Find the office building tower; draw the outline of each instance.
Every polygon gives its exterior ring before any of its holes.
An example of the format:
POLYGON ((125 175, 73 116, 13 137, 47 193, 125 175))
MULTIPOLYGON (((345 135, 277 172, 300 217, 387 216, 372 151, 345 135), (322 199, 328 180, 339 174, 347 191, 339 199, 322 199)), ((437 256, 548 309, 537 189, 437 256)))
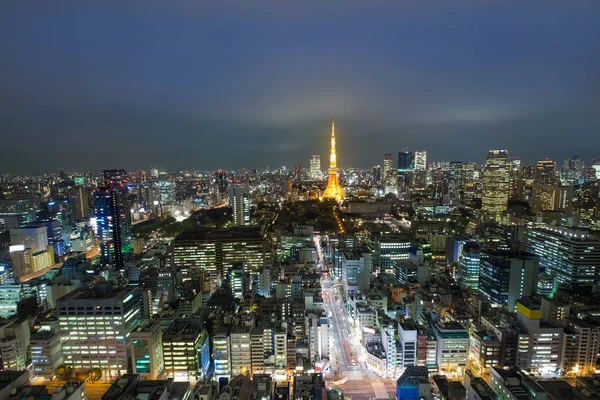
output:
POLYGON ((308 314, 307 319, 307 326, 310 346, 311 360, 317 362, 323 359, 329 359, 330 355, 330 323, 328 317, 325 315, 308 314))
POLYGON ((475 196, 476 186, 476 174, 481 171, 476 171, 476 164, 471 162, 463 164, 462 183, 463 201, 467 202, 472 201, 475 196))
POLYGON ((76 372, 86 372, 94 368, 100 368, 109 379, 118 377, 127 372, 128 361, 127 338, 140 322, 141 313, 139 288, 114 288, 111 282, 97 284, 91 288, 80 288, 58 299, 56 306, 65 363, 72 366, 76 372))
POLYGON ((437 364, 441 371, 447 373, 461 373, 465 370, 468 356, 469 342, 469 335, 464 327, 458 322, 449 320, 445 321, 438 320, 429 324, 437 341, 437 364))
POLYGON ((252 370, 251 343, 251 338, 250 329, 242 326, 236 326, 230 334, 230 349, 231 375, 236 376, 241 374, 246 375, 251 374, 252 370))
POLYGON ((535 297, 523 297, 518 300, 516 307, 519 336, 519 342, 517 360, 518 367, 525 370, 532 370, 542 373, 547 373, 557 371, 561 364, 563 351, 562 345, 564 332, 562 327, 549 324, 545 321, 541 321, 541 306, 540 299, 535 297))
POLYGON ((534 175, 534 179, 536 183, 555 185, 557 180, 556 171, 556 162, 547 159, 538 161, 536 165, 534 175))
POLYGON ((571 185, 578 184, 581 179, 583 179, 583 166, 581 161, 578 156, 570 156, 565 159, 561 169, 560 174, 561 184, 566 185, 571 185))
POLYGON ((332 118, 330 146, 330 163, 328 183, 322 198, 334 199, 339 202, 339 201, 344 200, 345 197, 343 189, 339 183, 338 177, 337 158, 336 147, 335 126, 334 121, 332 118))
POLYGON ((368 250, 361 251, 357 250, 357 251, 346 250, 342 252, 342 282, 345 295, 365 294, 368 292, 370 283, 371 270, 372 266, 371 254, 368 250))
POLYGON ((209 340, 207 331, 202 328, 202 321, 194 319, 176 319, 163 334, 163 346, 165 369, 167 376, 177 379, 192 380, 206 379, 206 373, 210 365, 210 359, 209 340))
POLYGON ((216 378, 227 377, 227 378, 231 376, 231 371, 230 354, 231 348, 229 334, 229 329, 222 325, 212 337, 213 347, 213 353, 214 373, 216 378))
POLYGON ((394 269, 394 261, 407 260, 409 259, 409 255, 411 242, 409 238, 404 236, 388 235, 383 235, 374 238, 373 245, 373 264, 375 268, 379 268, 380 272, 388 272, 393 273, 394 269))
POLYGON ((600 350, 600 320, 596 317, 589 316, 584 319, 574 318, 568 320, 564 329, 562 362, 561 368, 566 374, 587 375, 592 375, 596 373, 597 368, 596 364, 600 350))
POLYGON ((479 292, 485 296, 493 304, 500 306, 507 306, 509 311, 514 312, 517 300, 522 297, 535 295, 537 289, 537 285, 539 269, 539 258, 535 255, 519 252, 496 250, 488 250, 481 253, 481 265, 479 281, 479 292))
MULTIPOLYGON (((207 228, 200 228, 195 231, 184 232, 178 236, 167 249, 166 260, 167 267, 178 269, 190 274, 202 274, 215 288, 219 285, 226 272, 236 263, 242 263, 247 274, 256 275, 263 267, 271 262, 271 249, 263 235, 259 226, 246 226, 223 229, 207 228)), ((211 290, 210 286, 204 290, 211 290)))
POLYGON ((382 177, 382 171, 381 166, 377 165, 372 167, 372 182, 373 184, 377 184, 381 183, 382 177))
POLYGON ((233 218, 234 225, 238 226, 249 225, 250 223, 250 195, 249 188, 245 186, 231 186, 229 190, 229 203, 232 208, 233 218))
POLYGON ((403 187, 411 183, 412 174, 415 168, 415 156, 413 152, 407 151, 402 151, 398 153, 398 158, 397 177, 399 186, 403 187))
POLYGON ((479 247, 475 242, 469 242, 464 245, 459 260, 459 280, 464 288, 469 288, 474 291, 478 291, 479 287, 480 263, 481 259, 481 255, 479 247))
POLYGON ((393 164, 393 155, 389 153, 385 153, 387 154, 384 154, 383 169, 383 176, 384 178, 388 176, 393 170, 394 169, 393 164))
POLYGON ((132 229, 129 202, 126 193, 106 187, 100 187, 94 194, 94 206, 97 228, 97 236, 99 245, 100 259, 101 265, 111 265, 122 266, 133 258, 133 250, 132 229))
POLYGON ((30 338, 30 320, 27 318, 20 318, 18 319, 11 319, 0 326, 0 371, 20 371, 24 370, 30 366, 29 354, 30 338))
POLYGON ((49 329, 47 330, 40 330, 36 333, 32 333, 30 338, 31 354, 31 361, 34 379, 52 380, 55 375, 57 368, 64 362, 59 333, 49 329))
POLYGON ((448 189, 448 193, 449 199, 451 204, 456 204, 460 203, 463 199, 463 187, 464 181, 463 177, 464 169, 463 171, 464 165, 461 161, 451 161, 450 164, 449 176, 448 189))
POLYGON ((322 178, 321 162, 320 155, 311 155, 310 158, 309 170, 311 179, 317 180, 322 178))
POLYGON ((89 218, 89 209, 88 192, 86 188, 82 186, 76 186, 71 191, 69 199, 69 203, 71 207, 71 217, 75 220, 89 218))
POLYGON ((427 152, 425 151, 415 151, 414 156, 414 170, 417 171, 423 171, 427 169, 427 152))
POLYGON ((415 151, 415 164, 414 171, 413 184, 414 188, 418 189, 422 189, 426 188, 427 184, 427 155, 426 151, 415 151))
POLYGON ((482 211, 497 220, 500 220, 500 214, 506 210, 508 206, 509 184, 511 163, 506 150, 489 150, 487 158, 483 170, 482 197, 482 211))
POLYGON ((556 283, 571 285, 594 285, 600 280, 600 237, 585 231, 553 226, 543 226, 528 230, 525 236, 525 250, 538 256, 541 270, 552 275, 556 283))
POLYGON ((10 229, 10 236, 11 244, 9 251, 12 263, 13 277, 17 280, 36 272, 41 271, 54 265, 54 248, 49 244, 48 237, 47 228, 45 224, 40 225, 38 224, 20 228, 10 229))
POLYGON ((150 182, 150 195, 155 214, 162 216, 169 214, 175 211, 176 199, 176 183, 174 180, 166 179, 155 179, 150 182))
POLYGON ((225 173, 223 170, 219 170, 214 173, 214 182, 215 182, 220 193, 225 193, 227 188, 228 184, 227 178, 225 173))
POLYGON ((131 363, 134 374, 140 374, 143 378, 153 380, 158 379, 164 370, 164 360, 161 325, 158 321, 145 321, 134 330, 131 333, 128 340, 129 346, 129 352, 131 355, 131 363))
POLYGON ((572 213, 573 186, 559 186, 555 184, 545 184, 536 182, 533 186, 531 201, 531 211, 536 214, 542 211, 562 211, 569 215, 572 213))
POLYGON ((150 177, 153 179, 155 179, 159 177, 159 171, 157 167, 151 167, 150 170, 150 177))

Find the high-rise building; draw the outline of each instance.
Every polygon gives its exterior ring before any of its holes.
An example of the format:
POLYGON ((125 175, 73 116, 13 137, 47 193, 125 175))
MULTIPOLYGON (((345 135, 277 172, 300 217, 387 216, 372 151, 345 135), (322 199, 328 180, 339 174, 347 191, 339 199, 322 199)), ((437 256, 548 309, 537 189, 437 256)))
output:
MULTIPOLYGON (((220 283, 224 273, 236 263, 243 263, 245 272, 256 275, 271 259, 271 250, 262 234, 259 226, 242 226, 226 229, 202 228, 196 231, 185 232, 176 237, 167 250, 166 259, 166 266, 181 270, 187 274, 202 273, 216 288, 220 283)), ((211 290, 210 286, 204 290, 211 290)))
POLYGON ((393 155, 390 153, 386 153, 385 155, 384 153, 383 170, 383 176, 384 178, 388 176, 393 170, 393 155))
POLYGON ((404 236, 382 235, 383 236, 376 237, 373 243, 373 265, 379 268, 381 272, 393 272, 394 268, 394 261, 407 260, 409 259, 410 245, 411 245, 410 238, 404 236))
POLYGON ((144 378, 154 380, 160 376, 164 370, 164 361, 161 326, 159 322, 147 321, 136 328, 136 330, 132 331, 128 340, 129 344, 133 373, 142 375, 144 378))
POLYGON ((427 155, 426 151, 415 151, 415 158, 414 177, 413 181, 414 187, 422 189, 427 186, 427 155))
POLYGON ((463 172, 464 164, 460 161, 451 161, 450 164, 449 178, 448 187, 448 193, 451 204, 455 204, 460 203, 463 199, 463 187, 464 181, 463 177, 464 171, 463 172))
POLYGON ((249 188, 245 186, 231 186, 229 189, 229 203, 232 208, 234 225, 238 226, 249 225, 250 221, 250 195, 249 188))
POLYGON ((154 207, 154 212, 158 215, 163 216, 174 211, 176 200, 176 181, 169 179, 155 179, 150 182, 150 191, 152 200, 152 204, 154 207))
POLYGON ((105 187, 100 187, 94 194, 94 204, 97 227, 97 236, 99 244, 100 260, 102 265, 110 265, 123 266, 125 262, 131 261, 133 254, 132 228, 129 202, 126 194, 118 190, 105 187))
POLYGON ((422 171, 427 169, 427 152, 425 151, 415 151, 414 156, 414 170, 417 171, 422 171))
POLYGON ((155 179, 159 177, 159 171, 157 167, 151 167, 150 171, 150 175, 152 179, 155 179))
POLYGON ((571 156, 566 158, 562 166, 560 176, 562 184, 566 184, 570 185, 577 184, 579 180, 583 178, 583 166, 581 161, 578 156, 571 156))
POLYGON ((557 177, 556 174, 556 164, 554 161, 546 159, 547 160, 541 160, 537 162, 534 175, 534 179, 536 183, 549 184, 556 184, 557 177))
POLYGON ((555 184, 549 184, 539 183, 535 182, 533 188, 531 202, 531 211, 534 213, 538 213, 542 211, 563 211, 570 215, 572 211, 573 186, 559 186, 555 184))
POLYGON ((479 246, 474 242, 469 242, 464 245, 459 260, 460 281, 464 287, 477 291, 479 287, 479 280, 481 256, 479 246))
POLYGON ((49 244, 47 230, 47 226, 38 224, 20 228, 10 229, 11 246, 9 248, 9 253, 12 261, 13 277, 17 280, 24 276, 44 269, 50 267, 54 264, 54 248, 49 244))
POLYGON ((330 155, 330 160, 329 177, 327 186, 323 195, 324 198, 334 199, 338 201, 344 200, 345 197, 343 189, 339 184, 337 172, 338 172, 337 164, 336 143, 334 120, 332 118, 331 138, 330 142, 331 146, 330 155))
POLYGON ((565 333, 563 339, 563 349, 561 369, 567 373, 571 373, 581 375, 592 375, 596 373, 596 364, 598 356, 600 352, 600 321, 595 317, 589 316, 584 319, 574 318, 568 320, 564 329, 565 333))
POLYGON ((525 250, 538 256, 541 270, 552 275, 557 283, 572 285, 592 285, 600 281, 600 237, 592 235, 585 231, 552 226, 543 226, 528 230, 525 237, 525 250))
POLYGON ((311 155, 310 158, 310 175, 311 179, 317 180, 322 178, 321 161, 320 155, 311 155))
POLYGON ((402 186, 410 184, 410 180, 413 172, 415 168, 415 154, 410 151, 402 151, 398 153, 398 162, 397 173, 398 185, 402 186))
POLYGON ((519 299, 516 306, 517 318, 517 323, 519 330, 519 342, 517 360, 517 364, 519 368, 526 370, 532 369, 541 373, 556 371, 560 367, 563 351, 562 344, 564 333, 562 327, 541 322, 541 306, 540 299, 535 297, 524 297, 519 299))
POLYGON ((86 188, 82 186, 77 186, 72 189, 71 194, 69 199, 69 203, 71 207, 71 215, 74 220, 83 219, 89 217, 89 212, 88 193, 86 188))
POLYGON ((210 356, 208 332, 202 328, 202 324, 200 320, 187 318, 175 320, 163 334, 163 346, 165 369, 165 373, 171 377, 188 380, 202 379, 206 378, 206 372, 210 364, 210 356))
POLYGON ((514 312, 517 300, 524 296, 531 296, 536 294, 539 269, 539 260, 537 256, 525 253, 499 250, 488 250, 481 253, 481 268, 479 272, 479 292, 489 299, 492 304, 503 306, 507 306, 510 312, 514 312))
POLYGON ((110 378, 115 378, 127 372, 128 361, 127 338, 140 322, 141 313, 139 287, 122 289, 114 288, 110 282, 96 285, 92 288, 80 288, 58 299, 56 306, 65 363, 72 366, 76 371, 86 372, 94 368, 100 368, 110 378))
POLYGON ((212 336, 213 348, 214 374, 217 379, 224 377, 231 377, 231 369, 230 356, 231 348, 228 328, 225 326, 221 326, 216 333, 212 336))
POLYGON ((371 254, 368 250, 362 251, 354 251, 346 250, 342 252, 342 280, 344 291, 347 295, 362 294, 366 294, 369 288, 372 264, 371 258, 371 254))
POLYGON ((483 171, 482 200, 482 211, 499 221, 500 214, 506 210, 508 206, 509 184, 511 163, 506 150, 489 150, 483 171))

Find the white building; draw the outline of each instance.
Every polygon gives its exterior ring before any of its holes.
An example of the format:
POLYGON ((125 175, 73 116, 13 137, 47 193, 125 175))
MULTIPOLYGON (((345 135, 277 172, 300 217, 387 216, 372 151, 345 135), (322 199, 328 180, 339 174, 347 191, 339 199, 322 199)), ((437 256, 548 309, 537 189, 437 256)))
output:
POLYGON ((88 371, 94 368, 100 368, 110 377, 117 377, 126 373, 128 364, 126 339, 139 323, 141 315, 139 288, 114 289, 109 282, 97 285, 91 289, 83 288, 76 290, 57 300, 57 312, 63 349, 64 361, 73 367, 75 371, 88 371))
POLYGON ((247 375, 251 373, 252 368, 251 345, 251 337, 249 329, 239 327, 230 333, 230 350, 231 372, 231 376, 236 376, 240 374, 247 375))
POLYGON ((589 320, 584 320, 576 318, 568 320, 564 330, 564 335, 561 370, 564 370, 567 374, 571 373, 585 375, 595 374, 596 370, 596 363, 600 349, 600 326, 597 319, 589 320))
POLYGON ((31 335, 30 341, 33 372, 34 379, 52 380, 56 370, 63 362, 63 357, 59 334, 50 330, 44 330, 31 335))
POLYGON ((342 252, 342 281, 345 295, 365 294, 368 291, 370 284, 372 260, 370 252, 364 251, 356 251, 346 250, 342 252))
POLYGON ((250 225, 250 192, 248 187, 244 186, 232 186, 229 190, 229 204, 232 208, 234 225, 239 226, 246 225, 250 225))
POLYGON ((311 358, 316 361, 319 361, 330 356, 330 327, 328 318, 324 315, 309 314, 307 317, 307 321, 306 325, 310 342, 310 346, 311 358))
POLYGON ((310 175, 311 179, 315 179, 316 180, 321 179, 323 174, 322 175, 321 164, 320 155, 311 155, 310 158, 310 175))
POLYGON ((230 356, 231 348, 230 339, 228 330, 226 327, 222 327, 213 337, 213 351, 214 371, 215 377, 219 378, 222 377, 231 377, 231 372, 230 356))
POLYGON ((517 323, 520 327, 517 360, 518 367, 522 369, 531 369, 540 372, 553 372, 561 366, 561 359, 563 351, 562 341, 563 337, 563 328, 552 325, 545 321, 541 321, 541 305, 534 298, 523 298, 518 300, 516 309, 517 313, 517 323))

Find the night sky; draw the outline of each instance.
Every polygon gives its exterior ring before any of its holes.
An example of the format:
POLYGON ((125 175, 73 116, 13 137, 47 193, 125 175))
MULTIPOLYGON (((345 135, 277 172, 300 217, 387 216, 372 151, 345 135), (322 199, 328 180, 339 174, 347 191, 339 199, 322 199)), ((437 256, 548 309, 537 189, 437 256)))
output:
POLYGON ((0 173, 116 168, 139 169, 155 165, 168 170, 290 166, 299 163, 307 168, 309 155, 318 152, 326 161, 330 118, 336 116, 339 167, 367 167, 382 163, 383 152, 395 153, 403 148, 428 150, 429 159, 483 161, 489 148, 502 148, 530 163, 547 156, 561 163, 565 156, 577 154, 587 161, 600 156, 600 1, 526 1, 462 0, 378 1, 234 1, 176 0, 116 1, 6 1, 0 3, 0 173))

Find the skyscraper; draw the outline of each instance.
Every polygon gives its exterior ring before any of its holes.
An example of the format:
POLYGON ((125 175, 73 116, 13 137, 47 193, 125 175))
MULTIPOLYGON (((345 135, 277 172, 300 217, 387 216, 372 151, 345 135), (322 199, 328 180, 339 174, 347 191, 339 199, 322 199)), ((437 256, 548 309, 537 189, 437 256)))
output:
POLYGON ((311 155, 310 158, 310 177, 313 179, 321 179, 322 176, 321 163, 320 155, 311 155))
POLYGON ((342 201, 345 197, 344 192, 338 181, 337 170, 338 172, 337 166, 336 143, 334 121, 332 118, 331 139, 331 146, 330 161, 329 176, 328 183, 323 196, 325 198, 329 198, 334 199, 337 201, 342 201))
POLYGON ((482 200, 482 211, 499 220, 500 214, 507 209, 508 205, 509 184, 510 176, 510 169, 511 163, 506 150, 489 150, 483 171, 482 200))
POLYGON ((450 167, 448 187, 448 191, 449 199, 452 204, 457 204, 463 200, 463 192, 462 194, 464 179, 463 180, 464 170, 464 164, 460 161, 450 161, 450 167))
POLYGON ((239 226, 244 225, 248 225, 250 222, 250 211, 249 188, 245 186, 231 186, 230 189, 230 196, 229 203, 233 210, 233 215, 234 225, 239 226))
POLYGON ((562 166, 561 171, 561 184, 576 184, 583 176, 583 168, 581 160, 578 156, 571 156, 566 158, 562 166))
POLYGON ((426 151, 416 151, 415 154, 414 179, 414 186, 417 188, 425 188, 427 184, 427 155, 426 151))
POLYGON ((112 189, 107 187, 100 187, 94 194, 94 203, 97 226, 97 234, 102 265, 110 265, 123 266, 125 262, 130 261, 133 256, 133 248, 131 219, 129 203, 126 193, 123 193, 116 189, 112 189))
POLYGON ((556 184, 556 164, 554 161, 546 159, 547 160, 541 160, 537 162, 534 177, 536 183, 543 184, 556 184))
POLYGON ((586 285, 590 286, 600 281, 600 237, 590 234, 585 230, 580 231, 566 228, 551 226, 544 226, 528 230, 525 238, 525 250, 540 257, 540 267, 554 277, 556 283, 571 285, 586 285))
POLYGON ((385 155, 384 153, 383 170, 383 174, 384 180, 389 175, 390 175, 393 170, 393 155, 390 153, 386 153, 385 155))
POLYGON ((71 209, 71 213, 72 217, 74 220, 88 218, 89 216, 88 193, 86 188, 81 186, 77 186, 72 189, 70 196, 69 202, 71 209))
POLYGON ((398 153, 398 166, 397 170, 398 176, 398 180, 399 186, 409 182, 411 175, 415 168, 415 153, 408 151, 402 151, 398 153))

